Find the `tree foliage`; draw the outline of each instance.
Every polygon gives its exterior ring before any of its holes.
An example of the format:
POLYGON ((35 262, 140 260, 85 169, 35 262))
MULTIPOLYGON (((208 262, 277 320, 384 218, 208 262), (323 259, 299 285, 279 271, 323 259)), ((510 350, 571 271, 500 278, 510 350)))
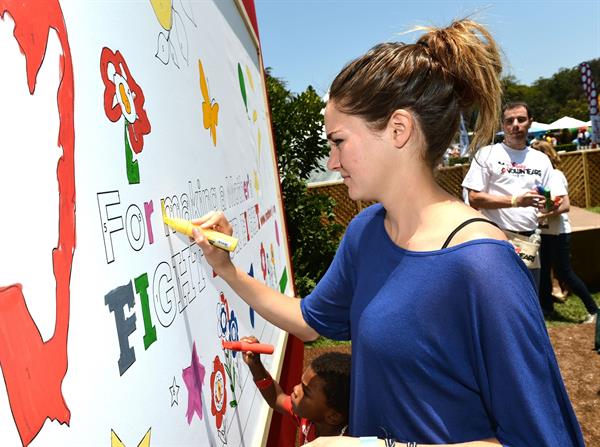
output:
POLYGON ((328 154, 329 149, 323 134, 323 119, 322 110, 325 104, 310 85, 303 93, 296 95, 289 91, 282 80, 272 76, 269 68, 266 77, 278 166, 287 223, 287 227, 294 271, 296 291, 302 296, 308 294, 327 269, 337 248, 343 228, 334 222, 334 201, 330 197, 308 192, 307 181, 311 172, 319 167, 319 160, 328 154))
MULTIPOLYGON (((528 102, 535 120, 540 122, 549 123, 565 116, 570 116, 585 121, 589 120, 588 100, 582 86, 580 73, 577 66, 569 69, 565 68, 561 69, 550 78, 539 78, 530 86, 520 84, 514 76, 503 77, 504 97, 504 102, 517 101, 523 101, 528 102)), ((589 61, 593 76, 598 88, 600 85, 600 58, 589 61)))

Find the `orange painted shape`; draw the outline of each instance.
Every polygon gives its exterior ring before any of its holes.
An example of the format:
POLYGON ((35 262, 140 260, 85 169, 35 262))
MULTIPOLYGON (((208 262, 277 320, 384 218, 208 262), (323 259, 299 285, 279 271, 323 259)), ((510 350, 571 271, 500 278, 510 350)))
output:
POLYGON ((23 444, 28 445, 42 428, 46 418, 63 422, 70 421, 70 412, 62 395, 61 386, 67 367, 66 350, 52 340, 44 344, 38 329, 33 321, 24 301, 21 285, 15 285, 0 289, 0 354, 0 361, 7 389, 10 404, 23 444))
MULTIPOLYGON (((21 286, 17 284, 0 287, 0 361, 12 414, 23 445, 28 445, 37 436, 47 418, 68 424, 70 420, 70 413, 62 393, 62 383, 67 371, 67 343, 70 314, 70 276, 75 244, 75 205, 73 100, 74 96, 73 69, 69 43, 63 16, 58 0, 46 0, 42 2, 15 0, 0 0, 0 19, 8 13, 15 23, 14 35, 26 60, 26 75, 30 93, 34 94, 37 76, 44 59, 50 28, 56 31, 62 50, 60 61, 60 80, 57 95, 57 104, 60 120, 58 140, 62 153, 57 165, 57 175, 59 190, 59 223, 58 246, 53 250, 52 257, 56 288, 48 291, 46 299, 50 300, 55 296, 56 320, 53 336, 46 342, 42 341, 41 335, 27 308, 21 286)), ((49 146, 55 144, 54 140, 47 142, 49 146)))

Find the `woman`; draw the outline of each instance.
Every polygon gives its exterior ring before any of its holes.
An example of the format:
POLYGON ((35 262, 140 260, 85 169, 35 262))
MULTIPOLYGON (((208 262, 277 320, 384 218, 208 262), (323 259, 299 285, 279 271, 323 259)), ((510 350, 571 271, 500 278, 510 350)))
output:
MULTIPOLYGON (((357 437, 321 437, 311 445, 363 445, 380 446, 404 443, 481 446, 500 443, 514 446, 583 445, 581 433, 564 387, 542 317, 531 276, 499 229, 481 218, 480 214, 437 186, 433 171, 458 129, 460 112, 478 104, 480 112, 473 145, 492 140, 499 119, 501 65, 498 49, 486 29, 470 20, 459 21, 444 29, 430 29, 416 44, 382 43, 346 66, 334 80, 325 114, 325 127, 331 146, 328 168, 340 172, 353 200, 375 200, 380 203, 364 210, 351 222, 328 271, 311 294, 302 300, 286 297, 256 281, 231 263, 228 254, 211 246, 197 229, 194 238, 215 271, 250 305, 267 320, 307 341, 319 336, 352 340, 352 377, 350 435, 357 437)), ((231 234, 231 226, 221 213, 211 213, 195 223, 231 234)))
POLYGON ((554 211, 540 215, 540 221, 547 223, 542 226, 541 265, 539 298, 542 308, 547 312, 553 312, 551 269, 554 268, 555 273, 559 280, 564 282, 571 291, 579 297, 585 306, 588 313, 582 323, 595 323, 598 307, 587 287, 572 269, 570 258, 570 248, 571 228, 567 214, 570 208, 568 193, 568 184, 565 176, 560 170, 560 157, 550 143, 539 141, 532 144, 533 148, 542 152, 549 157, 554 168, 551 192, 562 197, 561 205, 554 211))

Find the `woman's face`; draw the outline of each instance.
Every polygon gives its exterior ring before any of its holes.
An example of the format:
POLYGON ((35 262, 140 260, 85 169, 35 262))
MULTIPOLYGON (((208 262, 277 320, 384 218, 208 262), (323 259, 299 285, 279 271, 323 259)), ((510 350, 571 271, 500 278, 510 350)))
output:
POLYGON ((333 101, 329 101, 325 111, 325 126, 328 140, 331 147, 327 168, 340 173, 347 188, 349 196, 354 200, 376 200, 381 189, 385 163, 385 151, 383 147, 385 143, 385 131, 378 133, 370 129, 362 118, 340 112, 333 101))

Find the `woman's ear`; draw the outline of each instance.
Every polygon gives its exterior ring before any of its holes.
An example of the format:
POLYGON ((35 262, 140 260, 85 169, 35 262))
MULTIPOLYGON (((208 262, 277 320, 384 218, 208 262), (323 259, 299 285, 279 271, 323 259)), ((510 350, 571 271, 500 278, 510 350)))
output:
POLYGON ((403 148, 411 138, 415 129, 415 122, 412 113, 405 109, 397 109, 392 114, 388 122, 388 128, 391 132, 394 145, 398 148, 403 148))

